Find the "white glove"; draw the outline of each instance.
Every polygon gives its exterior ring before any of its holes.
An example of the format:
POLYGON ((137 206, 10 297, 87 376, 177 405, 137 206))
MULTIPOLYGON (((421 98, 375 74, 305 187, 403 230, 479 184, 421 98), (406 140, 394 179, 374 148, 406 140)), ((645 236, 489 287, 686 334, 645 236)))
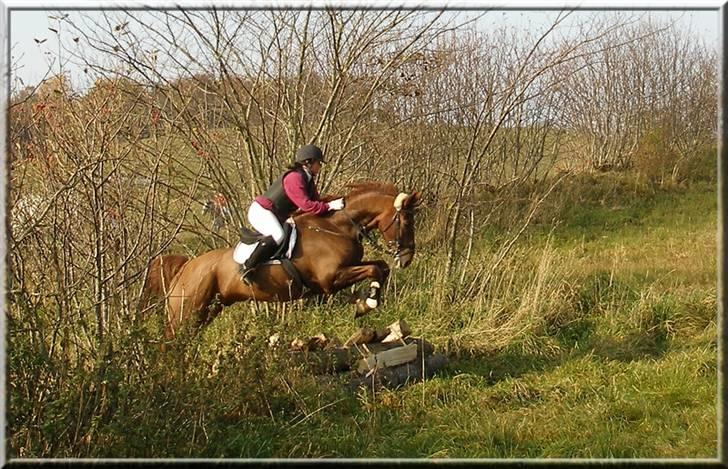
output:
POLYGON ((339 198, 328 202, 328 206, 330 210, 340 210, 344 208, 344 200, 343 198, 339 198))

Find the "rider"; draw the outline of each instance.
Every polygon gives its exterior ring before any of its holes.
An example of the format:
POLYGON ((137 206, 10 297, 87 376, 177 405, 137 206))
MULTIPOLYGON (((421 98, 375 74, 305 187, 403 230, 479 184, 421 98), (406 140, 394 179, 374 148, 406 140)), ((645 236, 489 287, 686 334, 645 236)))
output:
POLYGON ((250 275, 258 264, 267 259, 275 252, 283 240, 285 234, 281 224, 298 208, 304 212, 322 215, 330 211, 343 209, 344 205, 343 197, 326 203, 321 200, 314 181, 324 161, 321 149, 311 144, 300 147, 295 155, 295 162, 261 195, 255 198, 248 210, 248 219, 253 228, 265 236, 259 243, 241 268, 242 276, 246 282, 250 282, 250 275))

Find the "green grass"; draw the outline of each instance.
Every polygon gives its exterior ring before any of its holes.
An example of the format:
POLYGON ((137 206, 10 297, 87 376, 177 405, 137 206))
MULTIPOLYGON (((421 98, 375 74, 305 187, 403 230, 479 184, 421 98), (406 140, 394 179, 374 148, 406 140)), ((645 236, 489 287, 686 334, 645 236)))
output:
MULTIPOLYGON (((421 251, 410 269, 392 274, 383 309, 355 323, 350 306, 339 296, 322 303, 296 302, 285 308, 234 305, 177 353, 161 354, 154 344, 140 343, 142 364, 133 364, 122 346, 104 370, 137 369, 141 377, 104 371, 107 381, 115 384, 108 415, 84 426, 93 444, 75 446, 59 443, 50 451, 54 456, 121 457, 298 458, 717 458, 716 189, 704 186, 634 195, 629 188, 616 192, 608 176, 591 184, 596 195, 559 212, 557 223, 547 216, 529 228, 501 269, 486 283, 470 266, 454 296, 438 295, 442 255, 421 251), (434 379, 398 390, 350 390, 342 377, 317 377, 287 359, 283 351, 266 346, 269 334, 281 332, 283 343, 322 332, 343 339, 361 325, 381 326, 400 318, 450 356, 449 366, 434 379)), ((59 395, 50 411, 61 415, 46 432, 59 432, 80 418, 73 408, 99 394, 85 382, 73 399, 59 395)), ((483 230, 473 254, 487 264, 492 255, 494 231, 483 230)), ((149 323, 141 337, 159 332, 149 323)), ((577 197, 580 189, 571 187, 566 194, 577 197)))

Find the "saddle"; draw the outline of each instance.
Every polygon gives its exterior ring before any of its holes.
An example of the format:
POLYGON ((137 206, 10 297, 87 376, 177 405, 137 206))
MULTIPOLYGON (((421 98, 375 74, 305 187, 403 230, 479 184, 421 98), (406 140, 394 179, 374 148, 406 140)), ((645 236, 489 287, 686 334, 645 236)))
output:
MULTIPOLYGON (((270 258, 260 264, 281 264, 292 279, 296 283, 310 288, 301 276, 290 260, 292 254, 297 240, 297 233, 295 227, 295 223, 287 221, 282 224, 284 232, 284 237, 277 249, 270 258)), ((243 265, 257 245, 265 236, 255 231, 241 225, 239 230, 240 240, 233 253, 233 258, 238 264, 243 265)))
MULTIPOLYGON (((289 246, 294 227, 291 223, 285 222, 282 226, 284 233, 284 237, 278 248, 268 260, 279 260, 286 257, 289 250, 289 246)), ((239 227, 240 243, 247 245, 254 245, 263 239, 265 236, 252 229, 243 226, 239 227)))

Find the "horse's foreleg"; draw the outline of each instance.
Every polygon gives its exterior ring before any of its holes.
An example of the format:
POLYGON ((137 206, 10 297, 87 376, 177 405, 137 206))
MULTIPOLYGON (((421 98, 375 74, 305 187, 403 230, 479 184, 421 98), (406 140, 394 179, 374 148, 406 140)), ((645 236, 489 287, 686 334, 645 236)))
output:
POLYGON ((332 290, 339 290, 350 286, 364 279, 371 279, 368 293, 366 298, 357 298, 355 302, 356 306, 356 317, 366 314, 379 305, 380 291, 389 274, 389 266, 383 261, 371 261, 358 265, 345 268, 338 271, 333 282, 332 290))

